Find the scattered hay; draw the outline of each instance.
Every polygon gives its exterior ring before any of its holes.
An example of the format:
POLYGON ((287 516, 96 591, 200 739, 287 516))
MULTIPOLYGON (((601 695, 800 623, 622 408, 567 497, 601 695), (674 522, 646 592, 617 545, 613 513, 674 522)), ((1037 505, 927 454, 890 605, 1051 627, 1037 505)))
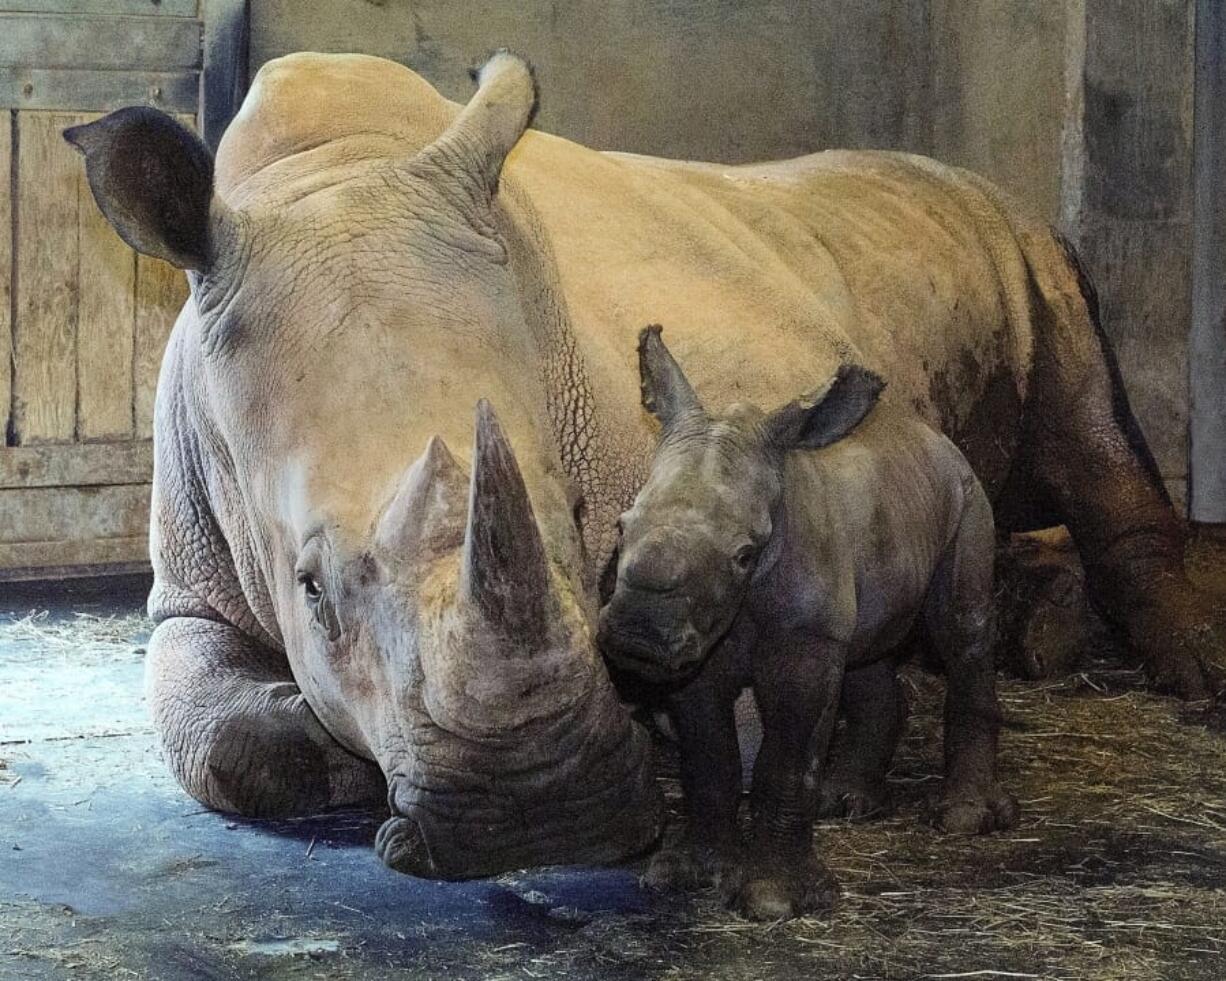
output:
POLYGON ((818 843, 844 889, 843 899, 832 916, 765 925, 744 922, 721 910, 713 895, 700 899, 690 916, 665 925, 624 925, 651 947, 672 949, 670 978, 697 977, 716 969, 726 978, 786 977, 798 969, 817 977, 895 978, 1216 979, 1226 975, 1226 743, 1205 728, 1181 719, 1179 703, 1145 693, 1142 673, 1099 662, 1073 678, 1039 687, 1011 681, 1000 686, 1008 726, 1001 739, 1002 776, 1023 803, 1023 823, 1013 832, 977 839, 940 836, 927 825, 927 811, 940 783, 941 680, 909 667, 904 673, 914 710, 891 780, 897 807, 892 818, 866 823, 827 822, 818 829, 818 843))
MULTIPOLYGON (((1001 775, 1023 804, 1023 824, 1012 832, 983 838, 952 838, 938 835, 926 822, 930 801, 939 789, 942 680, 911 666, 903 673, 913 713, 890 779, 897 810, 886 820, 858 824, 827 822, 817 830, 818 846, 840 879, 844 896, 832 915, 772 924, 748 923, 725 911, 713 892, 662 899, 649 913, 571 915, 539 877, 520 897, 528 909, 515 942, 491 942, 434 925, 402 925, 393 936, 368 935, 334 924, 342 948, 320 967, 299 956, 258 968, 266 978, 549 978, 761 981, 798 978, 919 979, 1051 979, 1055 981, 1217 981, 1226 976, 1226 714, 1197 709, 1146 692, 1142 673, 1112 655, 1089 659, 1071 677, 1042 683, 1002 681, 999 687, 1007 725, 1001 737, 1001 775)), ((34 927, 37 909, 0 905, 0 977, 8 954, 18 977, 49 965, 79 977, 113 977, 145 962, 148 937, 136 932, 107 945, 73 945, 60 929, 34 927)), ((267 911, 236 902, 223 937, 201 934, 184 911, 174 923, 198 950, 230 951, 226 944, 267 930, 267 911)), ((144 622, 133 616, 99 627, 101 642, 129 646, 144 622)), ((1225 548, 1214 555, 1199 551, 1198 579, 1226 586, 1225 548)), ((674 809, 679 801, 675 759, 665 759, 663 784, 674 809)), ((0 626, 0 643, 13 628, 43 632, 45 619, 0 626)), ((232 952, 217 955, 239 976, 252 965, 231 962, 232 952)), ((66 654, 80 642, 80 633, 64 637, 66 654)), ((519 875, 498 880, 513 890, 519 875)))
POLYGON ((143 655, 143 643, 151 628, 149 620, 140 613, 102 616, 78 612, 68 616, 55 616, 44 610, 30 612, 21 616, 0 616, 0 643, 18 653, 25 651, 41 659, 49 655, 70 655, 75 658, 100 659, 126 658, 143 655))

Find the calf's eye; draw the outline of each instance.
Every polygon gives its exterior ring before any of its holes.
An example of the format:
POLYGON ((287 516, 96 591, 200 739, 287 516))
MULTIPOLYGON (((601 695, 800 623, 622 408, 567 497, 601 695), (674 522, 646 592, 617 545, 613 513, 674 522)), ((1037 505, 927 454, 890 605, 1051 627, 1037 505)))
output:
POLYGON ((758 550, 753 544, 744 544, 738 548, 734 555, 733 560, 735 566, 742 571, 747 571, 753 564, 757 556, 758 550))

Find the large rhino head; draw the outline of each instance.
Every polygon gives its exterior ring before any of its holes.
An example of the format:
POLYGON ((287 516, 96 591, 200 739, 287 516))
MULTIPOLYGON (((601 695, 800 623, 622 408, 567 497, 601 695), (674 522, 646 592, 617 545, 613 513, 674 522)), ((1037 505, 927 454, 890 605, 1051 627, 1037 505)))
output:
POLYGON ((188 270, 192 294, 177 327, 160 386, 156 439, 189 440, 241 580, 214 588, 240 590, 261 628, 285 651, 296 681, 319 720, 347 748, 378 763, 388 779, 391 817, 378 836, 379 853, 395 868, 427 876, 463 877, 547 862, 611 860, 644 847, 656 834, 660 812, 644 735, 617 700, 593 644, 594 600, 582 584, 583 546, 574 518, 576 500, 551 438, 534 335, 525 322, 521 287, 495 196, 502 163, 528 124, 536 94, 528 69, 515 57, 498 54, 480 72, 478 93, 436 140, 412 153, 365 156, 350 143, 300 147, 291 176, 235 206, 214 188, 212 157, 194 135, 154 109, 126 109, 65 134, 83 153, 95 198, 115 229, 132 247, 188 270), (447 447, 472 447, 468 473, 447 447))

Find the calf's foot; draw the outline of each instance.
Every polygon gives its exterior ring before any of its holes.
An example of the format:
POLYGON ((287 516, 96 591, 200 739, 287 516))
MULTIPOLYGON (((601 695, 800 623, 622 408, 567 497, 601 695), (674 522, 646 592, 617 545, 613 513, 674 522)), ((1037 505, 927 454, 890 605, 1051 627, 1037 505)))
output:
POLYGON ((1020 819, 1020 808, 1015 798, 995 782, 981 790, 954 789, 944 795, 936 808, 934 823, 939 830, 947 834, 966 835, 986 834, 1016 827, 1020 819))
POLYGON ((743 881, 730 897, 730 905, 734 911, 749 919, 761 921, 772 921, 831 911, 839 893, 836 877, 811 850, 803 854, 756 855, 749 859, 743 871, 743 881))
POLYGON ((883 780, 872 779, 860 774, 835 773, 823 780, 819 797, 818 816, 822 818, 840 818, 853 821, 859 821, 886 815, 892 810, 892 799, 887 783, 883 780))
POLYGON ((721 845, 686 838, 663 845, 655 854, 642 878, 642 883, 647 887, 663 891, 689 891, 714 885, 727 895, 740 888, 744 865, 744 853, 738 842, 721 845))

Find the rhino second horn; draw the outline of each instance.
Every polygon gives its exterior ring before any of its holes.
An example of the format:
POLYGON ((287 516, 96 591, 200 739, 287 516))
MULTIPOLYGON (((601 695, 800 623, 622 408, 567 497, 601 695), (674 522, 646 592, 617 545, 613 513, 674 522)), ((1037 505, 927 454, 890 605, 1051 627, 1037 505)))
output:
POLYGON ((475 441, 461 576, 461 595, 479 609, 488 623, 504 635, 527 639, 542 637, 547 628, 548 567, 543 543, 519 467, 511 447, 489 402, 483 399, 477 405, 475 441))
POLYGON ((442 439, 437 435, 430 438, 425 450, 409 469, 395 495, 380 519, 376 535, 381 546, 406 557, 423 552, 439 552, 459 545, 464 526, 466 475, 442 439))

